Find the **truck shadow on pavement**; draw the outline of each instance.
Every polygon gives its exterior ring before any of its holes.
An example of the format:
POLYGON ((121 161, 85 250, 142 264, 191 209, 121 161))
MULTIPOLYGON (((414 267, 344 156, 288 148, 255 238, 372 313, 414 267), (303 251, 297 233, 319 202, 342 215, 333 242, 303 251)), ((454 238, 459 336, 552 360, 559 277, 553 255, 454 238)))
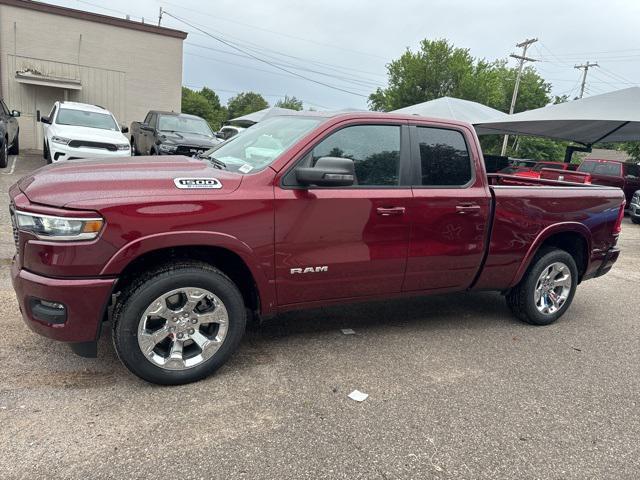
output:
MULTIPOLYGON (((311 347, 330 356, 330 351, 346 348, 342 343, 347 336, 339 331, 344 328, 354 329, 359 341, 376 343, 394 341, 405 344, 436 336, 442 339, 459 335, 459 331, 485 331, 487 335, 495 335, 497 329, 511 335, 514 328, 534 328, 522 324, 511 316, 501 295, 490 292, 417 297, 330 307, 284 313, 248 329, 239 349, 225 366, 207 380, 215 382, 229 376, 236 377, 261 366, 296 361, 293 359, 306 355, 311 347)), ((56 386, 74 389, 96 388, 111 384, 138 382, 142 385, 148 385, 127 372, 118 360, 111 341, 110 324, 104 324, 96 359, 80 358, 71 353, 67 345, 30 335, 28 351, 22 350, 22 367, 40 373, 30 376, 30 387, 56 386)))

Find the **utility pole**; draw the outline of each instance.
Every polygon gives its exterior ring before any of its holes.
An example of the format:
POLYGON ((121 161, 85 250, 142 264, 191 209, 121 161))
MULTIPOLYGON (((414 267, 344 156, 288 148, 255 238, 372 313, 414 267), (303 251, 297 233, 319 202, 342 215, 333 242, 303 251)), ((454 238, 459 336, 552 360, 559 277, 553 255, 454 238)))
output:
MULTIPOLYGON (((516 44, 516 47, 523 48, 522 55, 511 54, 510 57, 514 58, 519 60, 519 66, 510 107, 509 114, 513 114, 516 102, 523 69, 525 61, 535 62, 537 60, 526 56, 527 49, 532 44, 538 41, 537 37, 532 39, 527 39, 520 43, 516 44)), ((505 155, 509 136, 505 135, 503 142, 501 153, 501 157, 505 155)))
POLYGON ((595 63, 590 63, 588 60, 585 64, 579 65, 574 66, 574 68, 581 70, 583 70, 583 76, 582 80, 580 93, 579 98, 583 98, 586 83, 586 79, 588 71, 590 67, 597 67, 599 66, 597 62, 595 63))
POLYGON ((159 28, 161 26, 161 22, 163 14, 163 8, 161 5, 159 8, 158 25, 159 28))

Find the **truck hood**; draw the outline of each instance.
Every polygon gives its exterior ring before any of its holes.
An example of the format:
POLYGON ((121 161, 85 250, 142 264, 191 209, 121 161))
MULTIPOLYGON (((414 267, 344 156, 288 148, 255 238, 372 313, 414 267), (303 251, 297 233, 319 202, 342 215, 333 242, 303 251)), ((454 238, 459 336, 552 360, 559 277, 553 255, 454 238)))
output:
POLYGON ((23 178, 18 182, 18 186, 31 202, 56 207, 72 207, 78 203, 93 200, 111 201, 120 198, 144 197, 150 199, 169 196, 208 195, 219 195, 231 193, 238 188, 242 180, 242 175, 214 168, 208 161, 180 156, 152 156, 150 157, 128 157, 99 160, 67 160, 44 167, 23 178), (213 188, 187 188, 195 183, 188 180, 215 179, 213 188), (180 189, 176 184, 176 179, 187 179, 182 184, 180 189))
POLYGON ((208 137, 192 133, 172 132, 160 132, 159 138, 163 143, 179 145, 183 145, 199 147, 212 147, 220 143, 220 140, 215 137, 208 137))
POLYGON ((71 126, 56 124, 49 128, 53 128, 52 133, 57 136, 68 138, 72 140, 77 140, 99 142, 121 144, 129 144, 129 141, 126 136, 119 131, 85 127, 79 126, 71 126))

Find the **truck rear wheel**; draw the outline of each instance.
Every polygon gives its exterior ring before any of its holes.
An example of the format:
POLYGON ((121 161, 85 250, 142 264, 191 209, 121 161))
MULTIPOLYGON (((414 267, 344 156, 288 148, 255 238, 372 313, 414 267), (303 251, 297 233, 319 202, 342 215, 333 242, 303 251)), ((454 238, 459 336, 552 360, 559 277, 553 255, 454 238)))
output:
POLYGON ((207 264, 198 262, 183 262, 163 267, 144 275, 125 290, 114 311, 113 320, 113 340, 116 351, 123 364, 134 374, 151 383, 170 385, 190 383, 207 377, 225 363, 238 346, 245 330, 246 312, 241 293, 233 282, 219 270, 207 264))
POLYGON ((568 252, 558 249, 544 249, 537 254, 527 272, 519 284, 506 295, 507 304, 516 317, 525 322, 535 325, 547 325, 553 323, 564 314, 571 304, 576 289, 578 277, 578 270, 574 259, 568 252))

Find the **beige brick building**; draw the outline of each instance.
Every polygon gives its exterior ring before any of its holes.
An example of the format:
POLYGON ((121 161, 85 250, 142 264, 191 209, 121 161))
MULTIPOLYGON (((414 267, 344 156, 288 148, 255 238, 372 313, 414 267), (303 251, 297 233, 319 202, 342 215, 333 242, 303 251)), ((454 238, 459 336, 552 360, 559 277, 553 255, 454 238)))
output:
POLYGON ((40 115, 47 115, 56 100, 67 100, 100 105, 112 111, 121 124, 126 125, 135 120, 141 121, 150 109, 180 111, 181 96, 183 43, 187 33, 178 30, 26 0, 0 0, 0 94, 10 109, 20 110, 20 147, 42 149, 42 130, 38 120, 40 115))

